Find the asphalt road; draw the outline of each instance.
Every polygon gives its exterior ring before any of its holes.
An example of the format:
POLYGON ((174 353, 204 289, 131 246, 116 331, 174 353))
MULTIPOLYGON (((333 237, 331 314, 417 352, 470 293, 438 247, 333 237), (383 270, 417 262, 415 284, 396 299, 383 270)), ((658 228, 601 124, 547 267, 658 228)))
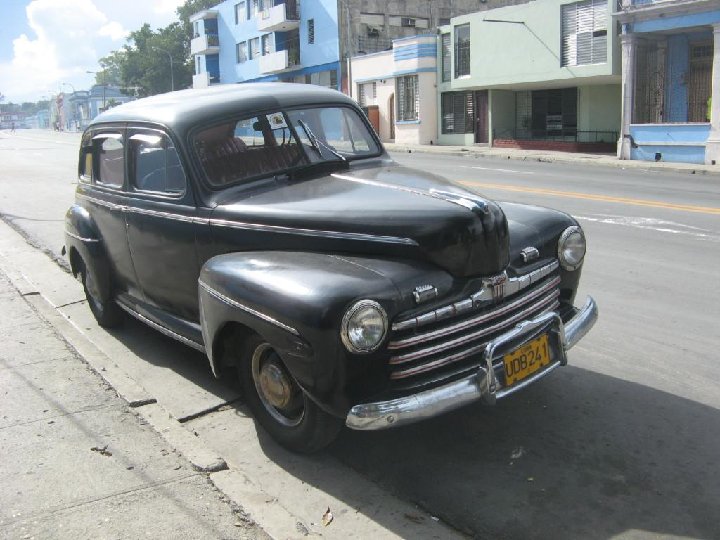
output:
MULTIPOLYGON (((493 408, 472 407, 407 428, 375 433, 345 432, 329 453, 387 490, 417 504, 462 531, 483 538, 647 538, 662 535, 673 537, 720 538, 717 508, 720 497, 720 394, 717 390, 720 306, 720 176, 663 173, 415 153, 395 155, 400 163, 443 174, 490 197, 558 208, 576 216, 585 229, 589 245, 578 302, 590 293, 600 305, 600 322, 569 355, 570 366, 493 408)), ((78 134, 28 132, 0 133, 0 213, 41 248, 60 254, 63 214, 73 200, 78 134)), ((132 326, 119 338, 164 344, 164 339, 132 326)), ((307 480, 332 493, 334 481, 307 480)))

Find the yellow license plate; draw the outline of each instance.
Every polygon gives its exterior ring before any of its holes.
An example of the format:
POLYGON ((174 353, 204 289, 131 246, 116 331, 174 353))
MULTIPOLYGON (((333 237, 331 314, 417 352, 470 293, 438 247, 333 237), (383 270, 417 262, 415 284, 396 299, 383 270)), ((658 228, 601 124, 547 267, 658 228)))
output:
POLYGON ((507 387, 528 377, 550 363, 550 353, 547 334, 543 334, 538 337, 503 357, 505 372, 505 386, 507 387))

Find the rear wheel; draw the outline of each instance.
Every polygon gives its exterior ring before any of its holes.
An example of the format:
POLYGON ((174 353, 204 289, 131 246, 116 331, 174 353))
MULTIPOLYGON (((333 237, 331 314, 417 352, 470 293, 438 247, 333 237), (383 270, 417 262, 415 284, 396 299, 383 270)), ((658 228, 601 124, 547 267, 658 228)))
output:
POLYGON ((83 262, 79 270, 81 277, 86 298, 92 313, 99 325, 106 328, 110 328, 118 326, 122 321, 122 311, 111 299, 103 300, 100 294, 97 284, 83 262))
POLYGON ((327 413, 318 407, 301 389, 271 345, 258 336, 254 336, 247 339, 243 348, 243 353, 237 367, 247 404, 262 427, 279 443, 292 451, 306 453, 322 449, 334 440, 342 427, 343 421, 327 413))

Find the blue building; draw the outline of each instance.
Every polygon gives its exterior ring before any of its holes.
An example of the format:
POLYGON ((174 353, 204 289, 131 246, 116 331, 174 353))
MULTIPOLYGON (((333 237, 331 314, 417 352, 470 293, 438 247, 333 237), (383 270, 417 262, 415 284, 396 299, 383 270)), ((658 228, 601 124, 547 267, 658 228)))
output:
POLYGON ((216 82, 229 83, 256 81, 278 81, 310 83, 339 89, 340 73, 340 54, 337 0, 320 0, 303 2, 302 17, 296 0, 278 2, 255 0, 228 0, 211 9, 195 14, 192 18, 194 34, 190 49, 195 59, 194 87, 203 87, 216 82))
MULTIPOLYGON (((226 0, 210 9, 194 14, 190 19, 193 25, 191 49, 195 65, 193 87, 197 88, 219 83, 237 83, 255 81, 276 81, 310 83, 348 91, 349 57, 392 49, 392 40, 434 31, 440 24, 447 24, 451 17, 478 10, 478 0, 405 0, 401 2, 388 2, 384 0, 279 0, 226 0)), ((529 0, 488 0, 483 6, 529 0)))
POLYGON ((625 159, 695 163, 720 164, 720 2, 709 0, 620 0, 616 16, 622 30, 623 93, 622 132, 618 145, 618 157, 625 159))

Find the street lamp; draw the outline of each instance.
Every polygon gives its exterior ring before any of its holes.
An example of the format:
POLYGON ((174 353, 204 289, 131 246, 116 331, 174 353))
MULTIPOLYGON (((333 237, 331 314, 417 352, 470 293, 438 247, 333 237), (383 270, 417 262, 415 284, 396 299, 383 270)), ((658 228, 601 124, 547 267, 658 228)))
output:
POLYGON ((171 85, 171 91, 174 91, 174 82, 173 63, 173 59, 171 53, 164 49, 156 46, 154 45, 150 45, 150 47, 162 52, 163 52, 168 55, 170 62, 171 85))

